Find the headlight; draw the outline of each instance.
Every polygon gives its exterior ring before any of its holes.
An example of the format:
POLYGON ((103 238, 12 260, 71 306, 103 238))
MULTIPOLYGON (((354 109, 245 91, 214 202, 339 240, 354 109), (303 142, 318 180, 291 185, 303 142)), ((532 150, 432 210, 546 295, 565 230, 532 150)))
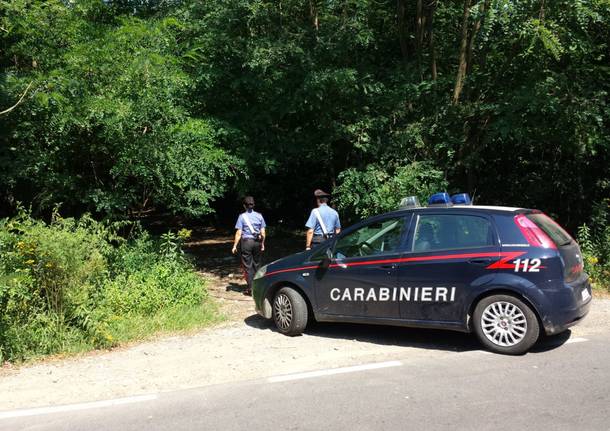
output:
POLYGON ((265 276, 267 271, 267 265, 264 265, 255 273, 254 280, 260 279, 261 278, 265 276))

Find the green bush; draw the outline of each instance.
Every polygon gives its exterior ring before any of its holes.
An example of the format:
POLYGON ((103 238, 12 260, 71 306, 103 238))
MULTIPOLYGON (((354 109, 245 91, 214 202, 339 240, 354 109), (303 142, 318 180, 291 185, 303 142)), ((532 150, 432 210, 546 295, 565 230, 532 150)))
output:
POLYGON ((140 233, 133 239, 128 241, 115 234, 115 229, 85 216, 79 220, 54 217, 51 223, 34 220, 25 212, 16 217, 0 221, 0 360, 21 360, 47 354, 110 347, 121 341, 147 335, 152 331, 187 328, 212 319, 215 311, 208 302, 204 284, 180 251, 180 243, 184 235, 165 234, 163 241, 155 241, 145 233, 140 233), (176 327, 174 320, 180 315, 191 316, 176 327))
POLYGON ((432 193, 445 190, 447 185, 443 172, 437 169, 429 162, 414 162, 404 166, 393 167, 370 165, 364 170, 349 169, 340 174, 339 178, 340 184, 334 189, 335 201, 338 207, 349 219, 364 218, 377 214, 398 209, 401 199, 408 196, 417 196, 423 203, 432 193))
POLYGON ((594 206, 593 215, 589 224, 585 224, 580 227, 578 231, 578 241, 582 251, 584 264, 586 272, 588 273, 595 288, 605 290, 610 292, 610 198, 594 206))

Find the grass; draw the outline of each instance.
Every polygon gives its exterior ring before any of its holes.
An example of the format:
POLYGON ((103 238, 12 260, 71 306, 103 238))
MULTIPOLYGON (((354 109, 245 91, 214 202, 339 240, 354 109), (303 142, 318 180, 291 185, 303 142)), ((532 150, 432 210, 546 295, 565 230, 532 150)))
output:
POLYGON ((116 346, 129 342, 146 340, 160 335, 192 332, 218 323, 224 320, 224 316, 219 313, 217 304, 208 299, 203 304, 196 306, 189 305, 173 307, 169 309, 160 311, 153 316, 147 317, 139 315, 128 315, 115 318, 110 323, 109 332, 116 346))

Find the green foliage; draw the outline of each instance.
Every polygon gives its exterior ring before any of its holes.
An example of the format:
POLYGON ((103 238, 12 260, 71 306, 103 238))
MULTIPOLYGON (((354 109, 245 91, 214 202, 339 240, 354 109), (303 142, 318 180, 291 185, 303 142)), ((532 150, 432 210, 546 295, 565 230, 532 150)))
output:
POLYGON ((177 50, 182 24, 172 18, 142 20, 134 17, 113 17, 110 9, 100 18, 91 11, 105 8, 101 2, 80 2, 73 8, 58 0, 43 2, 20 1, 4 4, 3 27, 9 29, 4 36, 10 61, 4 74, 9 88, 21 88, 24 83, 32 81, 36 84, 27 104, 0 125, 6 130, 0 150, 1 183, 6 187, 9 199, 16 196, 43 209, 62 201, 67 208, 78 208, 117 216, 154 207, 194 216, 211 213, 210 203, 231 186, 232 179, 241 169, 241 162, 219 146, 225 128, 220 122, 206 116, 191 118, 188 108, 192 79, 183 69, 177 50))
POLYGON ((398 209, 400 201, 406 196, 418 196, 421 202, 426 202, 428 197, 435 192, 445 190, 447 186, 443 172, 438 170, 430 163, 421 163, 415 162, 405 166, 400 166, 390 171, 387 167, 383 167, 370 165, 363 171, 352 169, 345 171, 339 176, 340 184, 335 190, 337 204, 340 209, 351 217, 365 218, 373 215, 398 209))
MULTIPOLYGON (((424 16, 418 16, 417 3, 404 0, 353 0, 340 2, 244 0, 169 1, 103 0, 4 0, 0 2, 0 106, 12 106, 31 81, 32 89, 18 108, 0 118, 0 183, 4 201, 13 206, 20 200, 39 210, 62 202, 64 210, 76 214, 88 211, 117 217, 154 208, 196 218, 233 203, 236 193, 260 195, 259 206, 281 219, 301 221, 311 202, 302 198, 318 187, 329 189, 371 166, 389 175, 409 162, 432 163, 443 171, 449 189, 477 194, 479 202, 542 208, 573 229, 591 217, 591 202, 598 202, 610 193, 609 73, 610 3, 606 0, 472 0, 467 26, 466 73, 458 103, 452 102, 460 63, 463 4, 462 0, 421 2, 424 16)), ((342 205, 348 216, 357 211, 342 205)))
MULTIPOLYGON (((175 236, 177 246, 161 255, 160 244, 143 234, 132 240, 126 241, 117 236, 114 228, 96 222, 86 216, 78 220, 56 217, 48 224, 31 219, 25 212, 16 217, 0 221, 0 360, 22 360, 40 355, 113 346, 119 341, 129 338, 128 328, 131 321, 141 322, 145 319, 155 319, 157 329, 174 328, 177 323, 170 320, 183 311, 194 318, 182 321, 186 328, 210 320, 213 314, 208 304, 204 283, 178 250, 179 242, 187 233, 183 232, 175 236)), ((135 329, 134 336, 146 336, 135 329)))
POLYGON ((577 239, 582 251, 585 270, 589 275, 594 286, 600 289, 610 292, 610 199, 606 199, 595 206, 594 214, 593 214, 590 225, 584 224, 579 227, 577 239))

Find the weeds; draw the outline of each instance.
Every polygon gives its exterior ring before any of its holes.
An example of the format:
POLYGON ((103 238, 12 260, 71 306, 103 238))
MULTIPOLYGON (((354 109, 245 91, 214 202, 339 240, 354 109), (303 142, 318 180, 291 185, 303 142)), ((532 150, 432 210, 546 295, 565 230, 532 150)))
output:
POLYGON ((215 310, 208 298, 203 280, 194 272, 191 264, 181 252, 182 241, 188 237, 189 231, 166 234, 159 242, 142 231, 128 241, 116 234, 117 227, 97 222, 86 216, 78 220, 61 218, 56 213, 49 224, 31 218, 27 213, 22 211, 17 217, 0 221, 0 361, 20 361, 47 354, 111 347, 121 342, 145 337, 153 332, 188 329, 206 324, 215 319, 215 310))
POLYGON ((582 225, 578 230, 578 241, 582 251, 585 270, 590 275, 593 287, 610 293, 610 200, 605 200, 594 207, 593 216, 590 223, 582 225))

